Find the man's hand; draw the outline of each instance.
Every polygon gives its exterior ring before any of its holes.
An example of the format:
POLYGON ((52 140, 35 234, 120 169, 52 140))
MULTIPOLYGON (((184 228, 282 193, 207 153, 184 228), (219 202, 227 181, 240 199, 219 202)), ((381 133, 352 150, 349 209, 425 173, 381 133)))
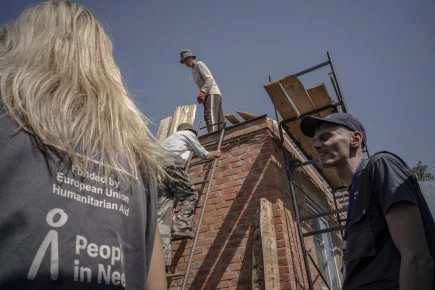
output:
POLYGON ((221 156, 221 151, 219 150, 215 150, 217 151, 209 152, 208 156, 207 154, 207 159, 211 159, 218 158, 221 156))
POLYGON ((199 104, 200 104, 204 103, 204 99, 205 95, 204 97, 205 93, 202 91, 200 91, 197 97, 197 100, 199 104))

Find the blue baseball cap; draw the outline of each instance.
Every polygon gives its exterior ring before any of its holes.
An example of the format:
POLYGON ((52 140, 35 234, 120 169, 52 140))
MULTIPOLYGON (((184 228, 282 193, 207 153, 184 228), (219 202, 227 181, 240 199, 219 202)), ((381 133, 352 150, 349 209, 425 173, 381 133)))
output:
POLYGON ((361 133, 363 138, 362 142, 365 147, 367 143, 365 130, 361 122, 355 118, 351 114, 345 113, 333 113, 324 118, 320 118, 311 116, 306 116, 302 119, 300 124, 300 128, 303 134, 309 137, 313 138, 316 130, 320 126, 325 123, 328 123, 337 125, 342 126, 354 132, 357 131, 361 133))

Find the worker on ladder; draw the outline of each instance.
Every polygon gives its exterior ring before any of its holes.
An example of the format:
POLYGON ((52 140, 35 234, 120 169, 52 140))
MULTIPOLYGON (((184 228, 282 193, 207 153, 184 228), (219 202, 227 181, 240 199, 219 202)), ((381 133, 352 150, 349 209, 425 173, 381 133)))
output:
POLYGON ((180 52, 180 63, 184 64, 187 67, 192 69, 193 78, 199 90, 200 90, 197 99, 198 103, 204 105, 204 118, 207 125, 208 134, 223 129, 225 120, 222 108, 222 100, 221 93, 214 78, 206 65, 200 61, 196 61, 196 57, 190 49, 187 49, 180 52))
POLYGON ((208 159, 219 158, 222 153, 218 150, 209 153, 199 142, 197 137, 197 133, 189 123, 182 123, 177 127, 177 132, 165 139, 161 145, 172 154, 175 159, 176 166, 165 168, 169 176, 165 182, 164 188, 160 188, 158 194, 158 224, 160 232, 164 254, 166 268, 171 265, 171 238, 186 238, 193 237, 192 224, 195 209, 198 199, 198 194, 193 184, 189 179, 185 171, 185 167, 189 159, 191 152, 193 152, 202 159, 208 159), (173 222, 173 217, 175 198, 181 203, 179 213, 173 222))

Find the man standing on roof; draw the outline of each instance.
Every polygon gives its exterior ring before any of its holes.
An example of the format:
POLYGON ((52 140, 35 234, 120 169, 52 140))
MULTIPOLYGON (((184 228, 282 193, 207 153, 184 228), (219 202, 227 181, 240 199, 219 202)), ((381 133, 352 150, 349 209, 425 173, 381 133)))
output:
POLYGON ((200 91, 198 92, 197 100, 199 104, 204 104, 204 118, 207 125, 208 133, 214 132, 224 128, 224 117, 222 107, 222 100, 221 93, 212 75, 206 65, 200 61, 196 61, 196 57, 191 50, 188 49, 181 51, 180 56, 181 58, 180 63, 184 64, 187 67, 192 69, 193 78, 200 91))
POLYGON ((198 194, 194 186, 185 172, 185 167, 192 151, 202 159, 208 159, 219 158, 221 154, 220 150, 209 152, 200 144, 196 133, 191 124, 183 123, 177 127, 177 132, 165 139, 161 144, 166 150, 170 152, 175 159, 176 166, 165 168, 170 178, 166 180, 164 188, 159 189, 158 196, 158 223, 164 252, 165 266, 171 266, 171 238, 184 238, 193 236, 192 225, 195 207, 198 200, 198 194), (173 215, 175 200, 176 199, 181 203, 179 213, 173 222, 173 215))
POLYGON ((388 152, 380 152, 363 161, 363 147, 367 145, 365 129, 359 121, 347 113, 334 113, 323 119, 310 116, 303 117, 300 127, 304 135, 314 138, 313 146, 323 168, 333 169, 341 180, 349 185, 349 203, 343 247, 344 267, 343 275, 344 277, 343 290, 352 289, 398 289, 403 290, 434 289, 435 227, 435 223, 412 170, 397 156, 388 152))

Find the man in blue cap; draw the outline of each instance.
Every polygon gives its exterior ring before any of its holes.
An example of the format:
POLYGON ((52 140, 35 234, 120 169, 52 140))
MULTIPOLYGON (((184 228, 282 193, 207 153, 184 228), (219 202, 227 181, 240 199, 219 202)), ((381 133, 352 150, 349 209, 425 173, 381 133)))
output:
POLYGON ((344 183, 348 185, 349 203, 343 246, 344 276, 343 289, 434 289, 435 223, 412 170, 397 156, 388 152, 379 152, 367 160, 363 160, 363 147, 367 145, 366 131, 360 121, 346 113, 335 113, 323 118, 307 116, 302 119, 300 127, 303 134, 313 138, 313 145, 322 167, 332 169, 344 183))

